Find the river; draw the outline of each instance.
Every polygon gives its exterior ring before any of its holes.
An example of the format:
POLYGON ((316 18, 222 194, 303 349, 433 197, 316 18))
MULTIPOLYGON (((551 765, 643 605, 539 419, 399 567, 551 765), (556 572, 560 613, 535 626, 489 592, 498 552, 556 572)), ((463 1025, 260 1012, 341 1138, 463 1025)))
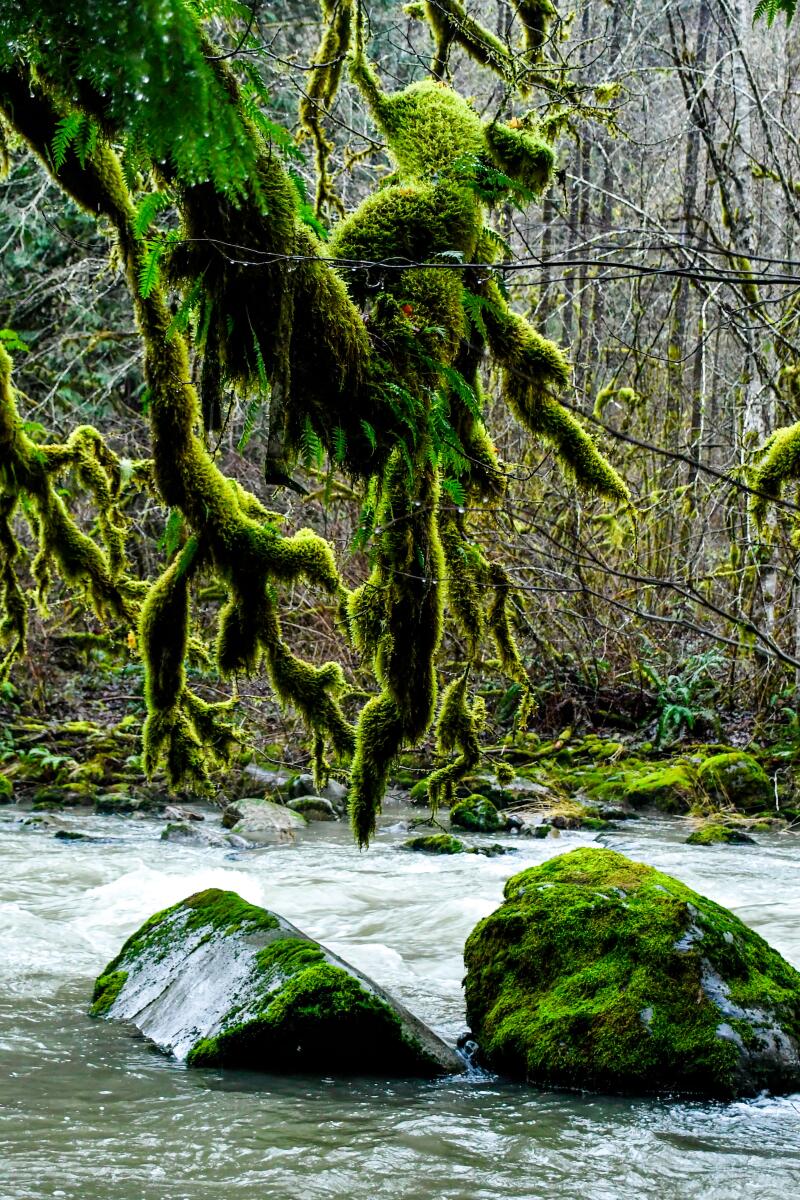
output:
POLYGON ((517 849, 514 855, 430 857, 403 852, 404 814, 392 809, 369 853, 357 852, 344 825, 316 825, 298 845, 243 852, 160 841, 161 821, 82 816, 66 817, 75 828, 110 839, 105 842, 67 841, 20 823, 18 812, 0 811, 0 1200, 295 1200, 402 1198, 406 1200, 538 1200, 579 1197, 588 1200, 789 1200, 800 1188, 800 1095, 727 1104, 575 1095, 541 1091, 477 1075, 430 1083, 290 1078, 191 1070, 158 1054, 125 1026, 86 1017, 93 980, 128 935, 151 913, 209 885, 236 890, 247 899, 274 909, 371 976, 451 1041, 463 1031, 462 947, 473 925, 496 906, 508 875, 579 845, 604 844, 664 870, 730 908, 800 968, 800 837, 760 835, 758 847, 687 847, 685 827, 674 821, 639 821, 610 834, 565 833, 557 840, 498 839, 517 849))

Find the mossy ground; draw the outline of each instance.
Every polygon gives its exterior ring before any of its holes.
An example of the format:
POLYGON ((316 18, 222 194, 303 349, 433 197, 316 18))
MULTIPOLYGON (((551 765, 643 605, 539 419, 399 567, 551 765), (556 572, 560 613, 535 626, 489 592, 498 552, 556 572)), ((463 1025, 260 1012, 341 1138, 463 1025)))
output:
MULTIPOLYGON (((678 1092, 727 1097, 740 1091, 739 1050, 735 1041, 718 1035, 719 1026, 727 1020, 742 1038, 760 1039, 758 1024, 724 1017, 703 988, 709 962, 726 983, 732 1013, 758 1007, 771 1009, 789 1036, 800 1042, 800 974, 732 914, 667 875, 608 850, 575 850, 515 876, 506 883, 504 905, 478 925, 467 941, 465 953, 467 1016, 488 1065, 497 1070, 544 1085, 617 1092, 678 1092)), ((755 1086, 770 1086, 767 1071, 755 1086)))

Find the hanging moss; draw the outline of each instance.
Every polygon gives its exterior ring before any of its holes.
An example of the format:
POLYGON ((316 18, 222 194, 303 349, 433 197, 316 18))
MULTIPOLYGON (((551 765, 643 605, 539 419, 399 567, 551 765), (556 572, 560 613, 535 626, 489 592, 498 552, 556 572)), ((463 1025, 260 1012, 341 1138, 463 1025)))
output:
MULTIPOLYGON (((439 80, 424 80, 387 95, 366 55, 361 14, 349 0, 322 0, 323 32, 300 117, 318 152, 318 209, 331 202, 323 116, 335 99, 345 53, 396 169, 391 181, 337 226, 326 250, 303 223, 303 202, 277 151, 291 151, 257 111, 245 86, 198 30, 211 91, 245 138, 247 171, 221 187, 219 170, 194 170, 180 153, 159 155, 152 168, 158 188, 179 210, 182 228, 145 243, 142 233, 152 193, 135 209, 114 147, 129 134, 129 119, 109 113, 89 80, 69 102, 62 88, 24 69, 0 72, 0 105, 67 194, 112 227, 143 340, 153 451, 151 478, 163 502, 181 513, 187 541, 152 586, 127 577, 119 465, 94 429, 80 429, 62 446, 37 448, 14 433, 16 474, 0 517, 6 640, 18 650, 25 636, 19 619, 10 522, 17 488, 33 497, 40 550, 33 569, 43 599, 52 561, 66 579, 88 589, 97 610, 138 619, 146 674, 145 758, 150 769, 163 760, 174 783, 203 779, 210 761, 226 758, 236 741, 228 705, 206 704, 186 687, 191 578, 202 568, 223 583, 228 594, 219 616, 216 662, 223 677, 266 669, 280 704, 300 712, 312 732, 316 775, 325 777, 327 750, 352 757, 351 817, 361 844, 371 836, 392 761, 431 728, 437 702, 436 660, 447 606, 464 640, 466 663, 443 695, 436 727, 439 752, 452 758, 426 781, 433 799, 478 762, 482 704, 468 695, 469 672, 490 632, 503 670, 520 683, 526 679, 509 621, 509 580, 474 546, 466 514, 441 496, 443 480, 452 496, 487 499, 503 495, 504 481, 482 414, 479 374, 485 349, 503 369, 505 399, 527 429, 550 440, 577 481, 617 500, 627 496, 623 483, 554 395, 570 378, 562 353, 510 309, 490 269, 498 243, 485 226, 488 207, 512 196, 517 204, 545 186, 553 170, 553 151, 535 119, 484 123, 469 102, 439 80), (267 480, 286 481, 299 453, 316 446, 366 487, 375 516, 369 580, 346 599, 330 546, 308 529, 286 536, 276 515, 221 472, 205 443, 205 431, 219 425, 230 391, 268 403, 267 480), (280 622, 280 588, 303 579, 346 609, 353 641, 371 663, 381 692, 365 704, 354 729, 340 708, 345 679, 337 663, 306 664, 287 645, 280 622), (52 480, 71 470, 98 507, 98 543, 72 523, 52 480), (96 122, 98 135, 83 155, 68 154, 56 168, 50 148, 66 113, 96 122), (177 318, 166 304, 158 271, 185 295, 177 318), (190 374, 189 333, 201 363, 199 394, 190 374)), ((518 85, 542 56, 552 11, 546 0, 519 9, 527 52, 518 57, 450 0, 427 11, 438 35, 441 75, 453 41, 518 85)))
POLYGON ((35 444, 24 431, 16 407, 11 380, 12 360, 0 344, 0 499, 1 503, 0 546, 3 551, 2 578, 4 605, 3 639, 14 643, 4 671, 23 649, 25 640, 25 615, 15 565, 20 551, 9 522, 19 494, 25 492, 31 503, 25 512, 39 547, 31 568, 37 587, 37 600, 44 609, 49 588, 51 566, 55 564, 64 580, 86 592, 101 620, 114 615, 129 624, 136 622, 138 590, 135 582, 122 574, 121 532, 116 524, 117 517, 112 498, 112 485, 100 461, 91 457, 88 447, 100 436, 94 430, 78 429, 58 452, 35 444), (78 527, 56 485, 57 471, 67 465, 76 465, 95 496, 107 509, 100 523, 108 547, 101 547, 78 527))
POLYGON ((778 500, 786 482, 800 478, 800 423, 777 431, 770 439, 765 448, 762 460, 752 473, 751 487, 760 494, 753 499, 753 513, 759 521, 763 520, 770 500, 778 500))
POLYGON ((411 797, 419 797, 427 793, 434 811, 441 796, 447 804, 451 802, 455 785, 475 768, 480 760, 480 733, 485 722, 485 703, 481 697, 477 697, 470 703, 468 693, 469 667, 447 687, 443 693, 436 728, 437 751, 441 755, 451 755, 458 750, 456 757, 430 774, 412 789, 411 797))
POLYGON ((337 92, 345 59, 350 45, 353 25, 353 0, 321 0, 322 19, 326 26, 315 56, 316 69, 311 72, 307 87, 300 100, 299 113, 301 123, 314 140, 317 177, 316 210, 320 216, 326 205, 334 201, 328 176, 327 164, 332 145, 324 132, 323 119, 337 92))

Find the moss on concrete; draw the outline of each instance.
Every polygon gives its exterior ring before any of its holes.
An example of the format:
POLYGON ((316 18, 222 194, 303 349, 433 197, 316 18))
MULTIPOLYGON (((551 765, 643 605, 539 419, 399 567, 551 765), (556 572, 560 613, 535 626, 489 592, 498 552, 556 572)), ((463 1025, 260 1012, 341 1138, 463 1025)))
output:
POLYGON ((796 1086, 800 1080, 800 974, 754 932, 726 910, 655 869, 604 849, 579 849, 511 877, 505 888, 505 902, 470 934, 465 950, 467 1015, 486 1063, 493 1069, 546 1086, 634 1093, 676 1092, 724 1097, 796 1086))

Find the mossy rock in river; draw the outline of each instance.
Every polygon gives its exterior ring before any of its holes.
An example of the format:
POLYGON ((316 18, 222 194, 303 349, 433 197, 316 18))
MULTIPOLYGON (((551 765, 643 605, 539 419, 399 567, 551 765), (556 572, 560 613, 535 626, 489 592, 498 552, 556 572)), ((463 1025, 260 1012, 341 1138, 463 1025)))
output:
POLYGON ((403 849, 421 853, 440 855, 449 855, 465 853, 467 848, 461 840, 448 834, 440 833, 441 834, 418 835, 407 839, 403 844, 403 849))
POLYGON ((298 1073, 430 1077, 463 1070, 459 1056, 409 1012, 359 972, 275 914, 245 902, 236 893, 212 889, 197 894, 150 918, 124 945, 96 982, 92 1014, 130 1021, 161 1049, 194 1066, 227 1067, 279 1073, 298 1073))
POLYGON ((720 805, 727 805, 744 812, 759 811, 774 805, 774 793, 771 781, 756 759, 743 751, 732 751, 711 756, 699 766, 698 779, 701 786, 713 802, 720 805))
POLYGON ((467 830, 475 832, 495 832, 506 827, 506 821, 498 812, 494 804, 487 798, 479 794, 475 793, 457 802, 450 810, 450 820, 452 825, 467 830))
POLYGON ((669 813, 679 813, 686 812, 691 808, 697 797, 697 785, 695 772, 689 765, 678 763, 672 763, 652 767, 630 777, 626 784, 621 797, 635 808, 650 807, 669 813))
POLYGON ((705 846, 720 844, 755 844, 754 839, 747 834, 733 827, 715 822, 708 822, 692 832, 686 840, 686 844, 705 846))
POLYGON ((800 1086, 800 974, 753 931, 732 914, 671 877, 606 849, 579 849, 513 876, 506 885, 504 904, 475 928, 465 946, 467 1017, 486 1064, 497 1071, 547 1086, 638 1094, 674 1092, 724 1098, 754 1094, 766 1087, 783 1092, 800 1086))

